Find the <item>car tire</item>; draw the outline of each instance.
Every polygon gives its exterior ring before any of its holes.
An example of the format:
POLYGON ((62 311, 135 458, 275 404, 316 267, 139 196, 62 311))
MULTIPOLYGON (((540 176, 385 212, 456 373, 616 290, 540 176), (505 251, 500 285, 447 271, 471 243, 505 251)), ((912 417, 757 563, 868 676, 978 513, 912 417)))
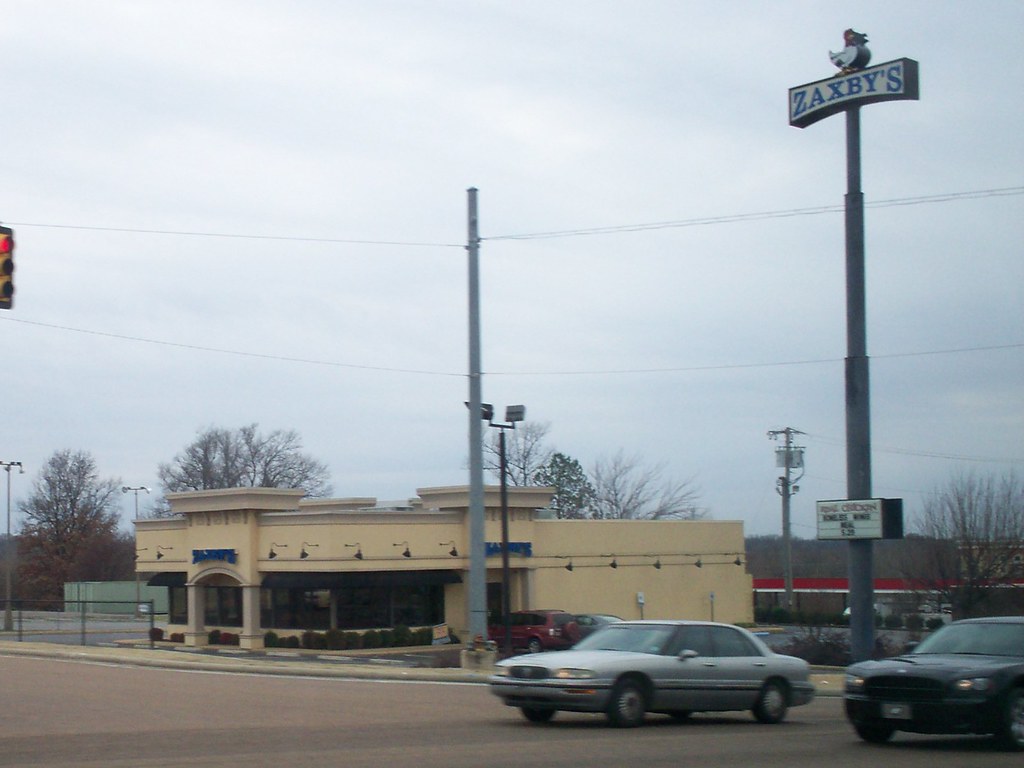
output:
POLYGON ((892 726, 881 724, 856 724, 854 727, 857 734, 860 738, 866 742, 877 744, 885 743, 891 738, 895 730, 892 726))
POLYGON ((788 699, 786 689, 778 682, 769 681, 764 684, 752 711, 755 718, 760 722, 766 724, 776 724, 784 720, 788 709, 788 699))
POLYGON ((539 639, 535 637, 529 639, 527 646, 528 653, 539 653, 543 651, 543 647, 539 639))
POLYGON ((551 720, 555 714, 555 710, 551 709, 540 709, 532 707, 522 707, 521 711, 524 717, 529 721, 535 723, 545 723, 551 720))
POLYGON ((618 681, 612 690, 607 710, 607 716, 612 725, 623 728, 636 727, 642 724, 646 711, 647 702, 645 693, 640 683, 632 678, 618 681))
POLYGON ((1018 687, 1009 690, 1003 708, 1003 724, 995 736, 1000 746, 1004 749, 1011 751, 1019 751, 1024 750, 1024 688, 1018 687))

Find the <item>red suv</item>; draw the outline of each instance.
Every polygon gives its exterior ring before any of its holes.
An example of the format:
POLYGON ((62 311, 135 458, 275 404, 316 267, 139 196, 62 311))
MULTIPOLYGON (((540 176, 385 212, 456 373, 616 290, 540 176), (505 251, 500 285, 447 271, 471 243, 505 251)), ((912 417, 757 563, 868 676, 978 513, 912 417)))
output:
MULTIPOLYGON (((511 644, 513 649, 525 649, 531 653, 536 653, 546 650, 557 650, 569 648, 580 639, 580 631, 574 615, 561 610, 523 610, 510 613, 511 644)), ((505 629, 502 623, 488 627, 489 639, 496 641, 500 647, 504 643, 505 629)))

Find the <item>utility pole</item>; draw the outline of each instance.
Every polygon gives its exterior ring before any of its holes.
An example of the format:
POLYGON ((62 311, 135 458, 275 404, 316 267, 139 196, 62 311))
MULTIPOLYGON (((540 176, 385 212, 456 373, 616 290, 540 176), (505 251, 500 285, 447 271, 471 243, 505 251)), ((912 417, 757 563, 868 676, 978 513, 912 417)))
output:
POLYGON ((791 496, 800 490, 796 484, 803 476, 803 447, 793 446, 793 437, 804 432, 788 427, 782 430, 772 430, 767 433, 770 439, 777 440, 780 436, 784 436, 784 447, 776 449, 776 465, 784 468, 784 475, 776 480, 776 489, 782 498, 783 573, 784 581, 784 597, 783 606, 789 612, 794 606, 791 540, 791 496), (792 472, 799 469, 800 473, 796 478, 792 478, 792 472))
POLYGON ((467 612, 471 644, 476 638, 487 639, 486 590, 485 507, 483 480, 482 391, 479 268, 479 249, 480 245, 477 188, 469 188, 467 192, 468 235, 467 239, 469 316, 469 402, 469 478, 470 482, 469 505, 470 554, 467 612))

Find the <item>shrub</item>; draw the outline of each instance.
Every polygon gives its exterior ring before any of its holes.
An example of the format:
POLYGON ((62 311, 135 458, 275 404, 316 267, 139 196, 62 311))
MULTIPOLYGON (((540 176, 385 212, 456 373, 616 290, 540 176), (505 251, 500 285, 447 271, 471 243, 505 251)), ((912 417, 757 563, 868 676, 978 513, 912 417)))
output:
POLYGON ((149 631, 149 638, 151 641, 158 642, 164 640, 164 629, 159 627, 151 627, 149 631))
POLYGON ((933 631, 938 629, 942 627, 945 623, 941 617, 935 617, 927 619, 926 626, 929 631, 933 631))
POLYGON ((268 648, 273 648, 278 647, 280 641, 279 637, 276 632, 271 631, 267 631, 264 636, 264 646, 268 648))
POLYGON ((903 625, 903 617, 896 614, 891 614, 884 618, 884 626, 888 629, 900 629, 903 625))
POLYGON ((291 649, 297 649, 301 647, 300 640, 299 636, 291 635, 284 639, 283 643, 283 647, 291 649))
POLYGON ((326 632, 324 636, 325 646, 327 650, 345 650, 345 640, 344 633, 336 629, 331 629, 326 632))
POLYGON ((362 647, 368 649, 373 649, 382 647, 381 633, 377 630, 369 630, 362 634, 362 647))
POLYGON ((185 638, 183 633, 172 633, 170 636, 170 642, 184 643, 185 638))
POLYGON ((850 663, 850 653, 849 642, 844 633, 838 631, 826 630, 818 628, 807 628, 784 646, 778 649, 780 653, 800 657, 812 665, 827 666, 845 666, 850 663))
POLYGON ((418 628, 412 632, 411 644, 416 645, 431 645, 433 641, 433 631, 431 627, 418 628))
POLYGON ((220 637, 219 641, 221 645, 240 645, 240 635, 235 633, 221 631, 220 633, 220 637))
POLYGON ((915 631, 920 631, 924 625, 924 619, 918 614, 910 614, 905 617, 905 625, 908 630, 915 631))
POLYGON ((404 625, 396 625, 393 630, 392 645, 399 647, 405 647, 411 645, 413 636, 409 627, 404 625))
POLYGON ((325 634, 309 630, 302 633, 301 642, 301 646, 306 649, 315 650, 323 650, 327 648, 325 634))
POLYGON ((361 633, 348 631, 344 633, 345 643, 345 649, 357 650, 363 648, 363 637, 361 633))
POLYGON ((221 640, 221 632, 219 629, 209 630, 208 637, 208 643, 212 645, 220 644, 221 640))

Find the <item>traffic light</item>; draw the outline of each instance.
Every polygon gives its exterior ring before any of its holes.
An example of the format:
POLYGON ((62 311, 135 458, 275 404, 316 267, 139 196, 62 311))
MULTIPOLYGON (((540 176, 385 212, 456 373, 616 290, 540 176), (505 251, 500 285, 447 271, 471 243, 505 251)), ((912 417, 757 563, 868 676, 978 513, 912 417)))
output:
POLYGON ((15 245, 13 229, 0 225, 0 309, 11 309, 13 304, 14 284, 14 255, 15 245))

